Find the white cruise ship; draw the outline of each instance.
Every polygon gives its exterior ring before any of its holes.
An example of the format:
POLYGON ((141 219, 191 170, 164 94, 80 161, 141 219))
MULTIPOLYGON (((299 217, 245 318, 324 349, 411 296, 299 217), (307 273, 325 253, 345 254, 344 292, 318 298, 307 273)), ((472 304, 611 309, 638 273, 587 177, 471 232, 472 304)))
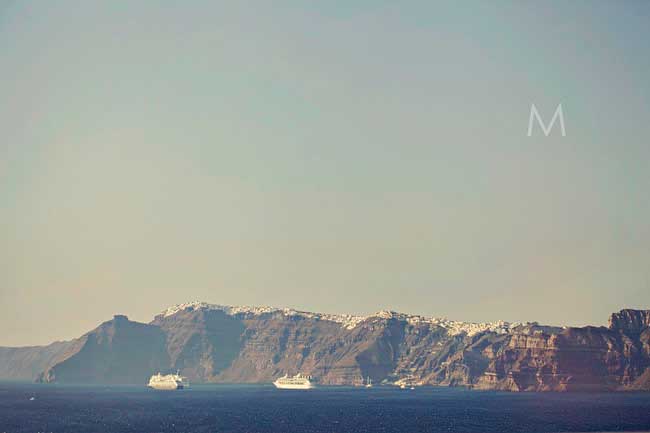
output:
POLYGON ((311 389, 316 386, 311 382, 311 376, 305 376, 299 373, 297 375, 290 377, 287 375, 277 379, 273 383, 277 388, 284 389, 298 389, 302 390, 311 389))
POLYGON ((163 375, 159 372, 158 374, 151 376, 148 386, 154 389, 161 390, 171 390, 182 389, 188 387, 189 385, 186 380, 186 378, 177 374, 173 374, 163 375))

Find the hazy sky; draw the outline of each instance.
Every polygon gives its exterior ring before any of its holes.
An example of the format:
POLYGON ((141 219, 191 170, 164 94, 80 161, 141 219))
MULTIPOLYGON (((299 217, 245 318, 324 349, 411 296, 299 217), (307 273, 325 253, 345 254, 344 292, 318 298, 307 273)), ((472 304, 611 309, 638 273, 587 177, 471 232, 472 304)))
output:
POLYGON ((609 313, 624 307, 650 308, 650 1, 469 2, 299 1, 165 2, 64 2, 0 2, 0 345, 38 344, 76 337, 119 312, 145 322, 171 304, 193 300, 231 304, 283 306, 327 312, 366 313, 386 309, 464 320, 534 320, 554 324, 605 324, 609 313), (532 102, 547 122, 562 102, 568 136, 562 137, 557 126, 547 138, 537 126, 532 137, 526 136, 532 102))

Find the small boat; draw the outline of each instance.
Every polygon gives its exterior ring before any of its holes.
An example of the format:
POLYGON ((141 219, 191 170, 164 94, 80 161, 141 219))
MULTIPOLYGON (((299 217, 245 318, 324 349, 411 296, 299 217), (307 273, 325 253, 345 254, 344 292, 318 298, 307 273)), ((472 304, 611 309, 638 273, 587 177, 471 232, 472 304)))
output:
POLYGON ((368 375, 365 387, 367 388, 371 388, 373 386, 372 384, 372 380, 368 375))

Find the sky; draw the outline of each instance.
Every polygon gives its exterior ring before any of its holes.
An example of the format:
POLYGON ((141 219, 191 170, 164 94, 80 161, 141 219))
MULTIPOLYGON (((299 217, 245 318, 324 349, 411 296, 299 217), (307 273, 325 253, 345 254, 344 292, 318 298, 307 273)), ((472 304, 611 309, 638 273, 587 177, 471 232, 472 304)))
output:
POLYGON ((33 345, 77 337, 118 313, 145 322, 170 305, 195 300, 232 305, 266 305, 336 313, 366 314, 384 309, 468 321, 533 321, 563 325, 606 324, 609 314, 624 308, 650 308, 650 55, 650 2, 640 1, 322 1, 66 1, 49 2, 0 0, 0 330, 0 345, 33 345), (555 125, 547 137, 536 124, 531 137, 526 136, 532 103, 547 124, 561 103, 567 136, 555 125))

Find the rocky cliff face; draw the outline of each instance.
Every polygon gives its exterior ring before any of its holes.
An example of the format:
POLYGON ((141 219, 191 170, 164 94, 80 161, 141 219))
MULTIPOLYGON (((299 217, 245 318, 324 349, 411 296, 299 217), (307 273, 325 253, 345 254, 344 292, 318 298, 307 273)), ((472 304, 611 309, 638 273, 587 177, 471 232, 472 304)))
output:
POLYGON ((124 316, 115 316, 113 320, 101 324, 98 328, 71 342, 35 379, 41 382, 86 383, 144 384, 153 371, 157 371, 168 367, 169 359, 166 348, 166 336, 159 327, 130 321, 124 316))
POLYGON ((476 382, 476 387, 506 389, 516 391, 565 391, 614 390, 626 388, 642 375, 650 364, 648 356, 640 352, 641 341, 624 333, 605 328, 586 327, 584 328, 568 328, 553 334, 540 333, 532 335, 511 335, 505 345, 498 350, 481 377, 476 382))
POLYGON ((609 322, 609 328, 613 330, 618 330, 630 333, 640 333, 650 328, 650 310, 640 310, 624 309, 617 313, 613 313, 610 317, 609 322))
POLYGON ((0 379, 21 380, 32 380, 57 360, 61 355, 67 351, 73 342, 56 342, 46 346, 21 347, 17 348, 11 347, 0 347, 0 379))
POLYGON ((515 391, 650 390, 650 311, 624 310, 611 316, 609 327, 560 328, 529 324, 469 324, 382 311, 370 317, 338 316, 264 308, 226 307, 195 303, 170 308, 148 324, 135 323, 120 315, 74 341, 40 348, 0 349, 0 378, 34 378, 42 382, 144 383, 152 373, 179 370, 193 382, 270 382, 279 375, 300 373, 311 374, 320 384, 361 384, 368 376, 376 383, 455 386, 515 391))

